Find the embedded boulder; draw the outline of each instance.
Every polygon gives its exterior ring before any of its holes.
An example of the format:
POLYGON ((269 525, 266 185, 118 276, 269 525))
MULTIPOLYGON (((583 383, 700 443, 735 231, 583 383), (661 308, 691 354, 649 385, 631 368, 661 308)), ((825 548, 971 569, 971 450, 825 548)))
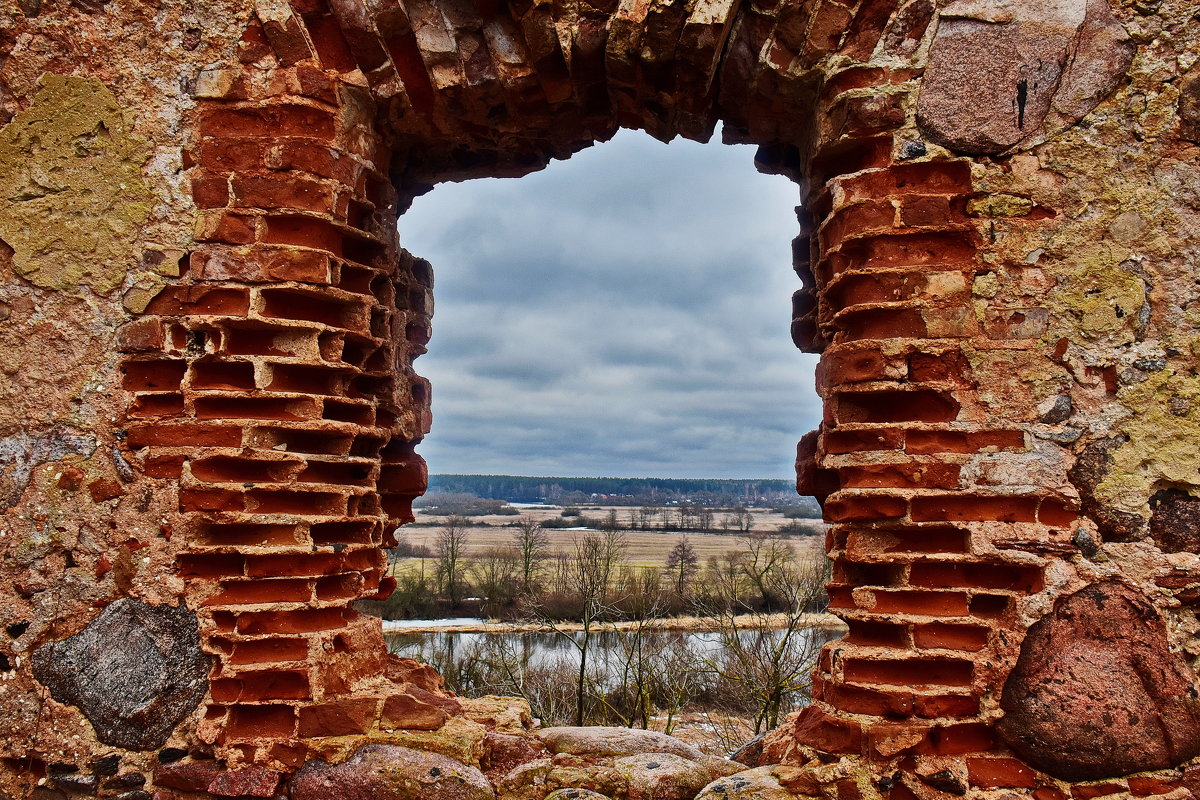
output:
POLYGON ((78 707, 94 728, 100 743, 135 750, 161 748, 177 725, 198 706, 206 693, 209 659, 201 649, 197 619, 186 606, 153 606, 128 597, 112 602, 81 632, 65 639, 43 645, 34 651, 31 659, 34 676, 49 689, 54 700, 78 707))
POLYGON ((978 155, 997 155, 1037 141, 1080 120, 1113 91, 1132 63, 1134 45, 1105 0, 951 0, 942 10, 918 102, 918 124, 926 137, 957 152, 978 155))
POLYGON ((362 747, 347 761, 335 765, 317 761, 306 763, 289 781, 289 794, 292 800, 404 800, 493 800, 494 792, 484 775, 477 769, 442 755, 394 745, 373 744, 362 747))
POLYGON ((696 796, 695 800, 796 800, 797 796, 783 786, 774 771, 776 766, 769 765, 743 771, 716 780, 704 787, 696 796))
POLYGON ((1031 627, 1021 647, 1020 656, 1002 691, 1001 705, 1006 714, 996 726, 1005 743, 1028 763, 1062 781, 1096 780, 1174 767, 1200 754, 1200 701, 1194 684, 1196 677, 1180 655, 1170 650, 1165 623, 1155 608, 1135 589, 1116 580, 1104 580, 1058 600, 1052 612, 1031 627))
POLYGON ((667 753, 693 761, 703 761, 705 757, 701 751, 672 736, 654 731, 615 727, 553 727, 540 730, 535 733, 553 753, 562 754, 600 756, 622 756, 652 753, 667 753))
POLYGON ((649 753, 626 756, 616 759, 613 766, 625 776, 627 787, 626 800, 691 800, 713 777, 707 766, 685 758, 667 753, 649 753))

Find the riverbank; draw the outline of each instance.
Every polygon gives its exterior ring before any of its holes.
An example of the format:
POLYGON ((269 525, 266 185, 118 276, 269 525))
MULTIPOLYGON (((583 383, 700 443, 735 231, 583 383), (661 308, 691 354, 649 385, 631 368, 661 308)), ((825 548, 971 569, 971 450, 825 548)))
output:
MULTIPOLYGON (((504 634, 545 631, 549 626, 535 622, 511 622, 468 620, 382 620, 384 635, 396 635, 420 633, 471 633, 504 634)), ((593 631, 614 631, 635 630, 640 624, 652 630, 699 632, 716 630, 712 620, 704 617, 689 616, 657 619, 644 622, 627 620, 592 624, 593 631)), ((800 627, 815 628, 832 631, 845 630, 845 623, 831 614, 803 614, 800 627)), ((740 628, 751 628, 765 623, 771 629, 781 629, 787 625, 787 617, 783 613, 764 617, 760 615, 744 615, 736 618, 740 628)), ((559 622, 554 627, 561 631, 583 631, 583 624, 576 622, 559 622)))

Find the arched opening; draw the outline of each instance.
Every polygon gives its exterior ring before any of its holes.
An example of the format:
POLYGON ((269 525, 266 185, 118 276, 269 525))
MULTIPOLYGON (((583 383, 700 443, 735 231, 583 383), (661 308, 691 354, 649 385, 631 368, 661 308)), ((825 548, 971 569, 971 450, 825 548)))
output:
POLYGON ((753 148, 678 140, 667 146, 635 131, 621 131, 615 138, 518 180, 499 179, 443 184, 416 201, 400 220, 401 246, 434 265, 437 308, 428 352, 416 368, 433 386, 434 426, 418 448, 434 473, 681 478, 792 478, 795 440, 820 422, 820 404, 812 385, 816 357, 798 352, 788 337, 791 295, 801 284, 790 268, 790 241, 797 233, 798 189, 784 177, 758 174, 752 167, 753 148))
POLYGON ((486 179, 441 184, 415 201, 399 220, 400 243, 435 275, 433 334, 413 367, 432 387, 432 428, 415 449, 430 467, 430 492, 414 504, 417 519, 400 529, 390 568, 399 585, 391 599, 365 608, 382 616, 392 651, 435 665, 458 695, 523 695, 543 724, 649 724, 656 713, 688 719, 698 743, 729 750, 731 737, 751 737, 806 701, 817 648, 833 633, 817 629, 824 576, 823 529, 815 501, 795 494, 795 441, 821 421, 812 356, 799 353, 790 338, 791 296, 802 285, 790 264, 800 196, 795 182, 753 170, 753 148, 678 140, 668 145, 635 131, 619 131, 614 138, 519 179, 486 179), (615 562, 592 598, 576 578, 591 543, 612 549, 615 562), (645 697, 640 708, 629 707, 629 656, 643 653, 645 697), (701 735, 713 712, 722 714, 722 741, 701 735), (541 626, 541 632, 513 633, 495 620, 541 626), (594 624, 635 625, 591 638, 594 624), (682 681, 669 691, 655 682, 677 671, 682 681), (739 689, 764 686, 761 698, 739 689), (522 550, 535 537, 537 556, 522 550))

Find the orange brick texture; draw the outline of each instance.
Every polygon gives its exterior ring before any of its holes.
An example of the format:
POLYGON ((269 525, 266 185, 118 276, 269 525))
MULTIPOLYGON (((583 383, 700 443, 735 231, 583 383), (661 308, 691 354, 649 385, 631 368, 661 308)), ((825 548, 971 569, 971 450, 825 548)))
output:
MULTIPOLYGON (((286 773, 313 759, 337 760, 387 733, 436 729, 464 710, 430 671, 387 657, 379 626, 352 605, 391 592, 384 552, 427 484, 418 444, 430 428, 430 386, 412 368, 431 336, 433 267, 401 249, 397 224, 411 200, 441 181, 526 174, 627 128, 706 141, 721 122, 725 141, 758 144, 756 166, 800 185, 791 335, 801 349, 819 353, 823 422, 797 449, 798 490, 822 501, 832 567, 830 609, 848 624, 846 638, 825 647, 813 679, 813 703, 763 740, 757 763, 783 765, 776 778, 792 794, 835 800, 941 800, 955 796, 1085 800, 1115 794, 1183 800, 1200 792, 1200 713, 1194 666, 1200 574, 1195 451, 1172 443, 1197 431, 1191 254, 1200 246, 1192 209, 1200 117, 1199 51, 1188 3, 982 1, 968 8, 925 0, 656 1, 259 0, 208 13, 168 1, 161 12, 182 25, 168 79, 110 78, 122 97, 150 104, 166 84, 186 89, 163 131, 147 113, 139 131, 179 154, 177 177, 156 185, 170 218, 187 222, 182 251, 154 246, 157 221, 136 244, 157 281, 140 303, 134 278, 91 336, 118 351, 115 426, 94 423, 107 466, 63 464, 48 490, 21 487, 6 525, 45 522, 50 501, 76 493, 113 532, 92 554, 8 548, 14 585, 8 636, 35 653, 33 667, 0 651, 16 731, 0 749, 0 792, 9 772, 41 778, 53 763, 83 763, 83 749, 132 749, 138 730, 98 733, 70 707, 70 676, 35 655, 86 631, 97 611, 131 599, 195 611, 205 668, 200 695, 161 736, 204 757, 154 769, 163 788, 270 797, 286 773), (67 600, 39 601, 53 569, 86 571, 90 588, 67 600), (132 555, 143 551, 162 574, 139 573, 132 555), (258 772, 222 772, 210 757, 258 772)), ((50 72, 88 61, 77 41, 105 40, 96 2, 44 14, 24 1, 0 36, 12 58, 0 62, 0 106, 50 72)), ((48 396, 54 419, 73 420, 70 404, 48 396)), ((149 47, 124 59, 166 60, 149 47)))
POLYGON ((200 610, 204 647, 215 659, 204 719, 219 741, 250 760, 287 751, 270 743, 301 738, 363 734, 379 722, 381 704, 396 691, 355 692, 354 682, 383 672, 383 644, 373 623, 351 607, 356 600, 387 597, 396 582, 385 574, 385 547, 395 546, 394 529, 412 519, 411 501, 426 489, 426 466, 413 447, 429 427, 429 386, 407 366, 429 340, 432 273, 397 247, 396 194, 387 175, 390 152, 374 125, 374 103, 366 89, 338 80, 339 71, 352 67, 349 46, 326 8, 248 29, 239 48, 241 66, 227 70, 228 90, 199 100, 185 157, 197 212, 194 248, 185 256, 182 278, 164 290, 121 333, 123 387, 131 394, 125 444, 154 479, 178 482, 178 504, 185 517, 175 568, 187 580, 189 605, 200 610), (252 64, 274 60, 265 78, 252 64))

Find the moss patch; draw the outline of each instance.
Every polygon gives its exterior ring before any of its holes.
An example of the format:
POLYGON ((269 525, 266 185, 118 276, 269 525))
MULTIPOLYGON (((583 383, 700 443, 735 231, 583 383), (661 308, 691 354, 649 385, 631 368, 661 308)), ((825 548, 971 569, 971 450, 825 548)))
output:
POLYGON ((1143 279, 1116 262, 1109 248, 1099 245, 1085 249, 1063 266, 1058 288, 1047 297, 1047 305, 1062 318, 1075 320, 1071 337, 1093 341, 1098 340, 1127 342, 1133 340, 1146 303, 1146 288, 1143 279))
POLYGON ((131 135, 113 94, 96 78, 44 75, 30 107, 0 130, 0 237, 13 249, 12 268, 19 275, 46 289, 68 289, 87 284, 100 294, 108 294, 121 284, 133 256, 132 243, 150 211, 151 195, 142 178, 141 167, 149 154, 144 143, 131 135))
POLYGON ((1121 389, 1118 399, 1130 414, 1119 428, 1130 440, 1114 451, 1108 473, 1094 491, 1098 500, 1122 510, 1149 518, 1148 499, 1158 484, 1186 487, 1200 486, 1200 449, 1195 445, 1200 439, 1200 376, 1175 374, 1165 369, 1152 375, 1146 381, 1121 389))

